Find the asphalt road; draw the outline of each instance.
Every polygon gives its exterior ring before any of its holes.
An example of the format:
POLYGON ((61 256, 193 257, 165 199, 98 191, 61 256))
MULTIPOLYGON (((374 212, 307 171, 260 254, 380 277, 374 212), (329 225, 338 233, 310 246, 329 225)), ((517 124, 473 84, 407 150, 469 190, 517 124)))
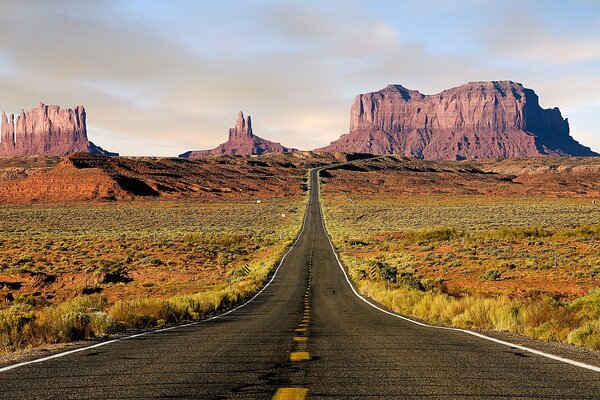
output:
MULTIPOLYGON (((323 227, 317 190, 312 190, 303 231, 279 269, 270 285, 251 303, 225 316, 206 322, 120 341, 57 358, 0 372, 0 398, 13 399, 53 398, 58 399, 118 399, 176 398, 225 399, 300 399, 304 398, 375 399, 413 398, 426 399, 524 398, 533 399, 600 399, 600 373, 578 367, 455 331, 440 330, 421 326, 390 316, 368 305, 354 294, 338 264, 323 227)), ((316 187, 316 174, 311 177, 312 188, 316 187)))

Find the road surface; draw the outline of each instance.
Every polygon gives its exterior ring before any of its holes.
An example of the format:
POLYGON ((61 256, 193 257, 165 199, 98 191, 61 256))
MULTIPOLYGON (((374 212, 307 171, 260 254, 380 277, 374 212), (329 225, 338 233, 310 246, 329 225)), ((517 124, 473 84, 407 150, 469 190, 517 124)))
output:
POLYGON ((338 264, 323 227, 317 188, 317 175, 311 174, 311 194, 303 231, 268 286, 249 304, 225 316, 206 322, 118 341, 102 346, 0 372, 0 398, 11 399, 53 398, 58 399, 136 399, 159 398, 244 399, 395 399, 474 399, 478 398, 559 399, 600 399, 600 373, 499 344, 460 332, 425 327, 387 315, 364 302, 354 294, 338 264))

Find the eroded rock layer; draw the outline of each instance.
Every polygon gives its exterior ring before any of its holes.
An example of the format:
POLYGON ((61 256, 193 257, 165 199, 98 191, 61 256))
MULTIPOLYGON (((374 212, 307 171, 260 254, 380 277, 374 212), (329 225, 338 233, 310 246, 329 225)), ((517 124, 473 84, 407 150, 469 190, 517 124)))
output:
POLYGON ((95 145, 87 139, 86 114, 84 106, 79 106, 74 109, 63 109, 55 105, 50 106, 40 103, 39 107, 35 108, 28 112, 22 111, 16 118, 12 114, 8 117, 3 111, 2 116, 0 142, 0 156, 10 157, 15 156, 63 156, 68 154, 81 152, 102 155, 116 155, 116 153, 110 153, 95 145))
POLYGON ((544 109, 540 107, 537 96, 533 90, 524 88, 521 84, 509 81, 489 82, 473 82, 432 95, 425 95, 415 90, 410 90, 398 85, 390 85, 380 91, 358 95, 351 109, 349 133, 318 151, 358 152, 376 154, 398 154, 415 158, 435 160, 458 160, 462 159, 532 157, 554 155, 589 156, 599 155, 570 137, 568 120, 563 118, 558 108, 544 109))

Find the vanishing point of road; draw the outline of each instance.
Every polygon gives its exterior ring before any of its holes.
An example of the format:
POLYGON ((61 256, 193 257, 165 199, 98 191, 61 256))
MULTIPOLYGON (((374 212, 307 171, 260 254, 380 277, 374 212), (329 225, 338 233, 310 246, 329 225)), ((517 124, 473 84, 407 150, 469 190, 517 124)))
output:
POLYGON ((475 399, 600 399, 600 373, 461 332, 427 327, 387 314, 364 302, 355 294, 338 262, 323 225, 319 199, 317 171, 312 171, 310 199, 302 231, 270 282, 258 296, 244 306, 218 318, 120 340, 9 369, 0 369, 0 399, 137 399, 160 398, 236 399, 475 399))

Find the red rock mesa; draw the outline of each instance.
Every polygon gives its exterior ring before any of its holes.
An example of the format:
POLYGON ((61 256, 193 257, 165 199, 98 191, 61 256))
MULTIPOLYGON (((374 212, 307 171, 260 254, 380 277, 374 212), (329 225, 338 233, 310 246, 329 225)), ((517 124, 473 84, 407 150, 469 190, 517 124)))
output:
POLYGON ((488 82, 473 82, 432 95, 425 95, 415 90, 410 90, 398 85, 390 85, 380 91, 357 95, 351 109, 349 133, 325 147, 315 150, 326 152, 347 152, 379 154, 398 154, 410 157, 434 160, 459 160, 463 159, 529 157, 559 155, 582 156, 594 156, 599 155, 570 137, 568 120, 562 118, 559 108, 545 109, 540 107, 537 96, 533 90, 525 88, 519 83, 508 81, 488 82))
POLYGON ((86 124, 86 113, 83 106, 79 106, 74 109, 62 109, 57 105, 48 106, 41 103, 38 107, 28 112, 22 111, 15 119, 14 115, 7 116, 3 111, 2 115, 0 145, 0 156, 8 157, 13 156, 62 156, 72 153, 82 152, 103 155, 118 155, 104 150, 88 140, 86 124))

